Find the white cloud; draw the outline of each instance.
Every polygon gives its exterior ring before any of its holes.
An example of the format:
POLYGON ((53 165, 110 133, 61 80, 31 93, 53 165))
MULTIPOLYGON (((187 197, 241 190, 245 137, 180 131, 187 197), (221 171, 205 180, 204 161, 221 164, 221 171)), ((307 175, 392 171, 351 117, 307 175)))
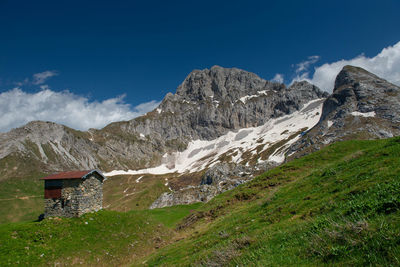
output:
POLYGON ((275 73, 275 75, 271 81, 274 82, 283 83, 284 81, 284 75, 282 74, 277 73, 276 75, 275 73))
POLYGON ((50 70, 42 72, 41 73, 37 73, 33 75, 33 84, 38 85, 45 83, 47 79, 52 78, 50 77, 57 76, 58 74, 58 72, 54 71, 48 71, 50 70))
POLYGON ((39 86, 41 90, 50 90, 50 87, 46 84, 42 85, 39 86))
POLYGON ((24 85, 29 84, 29 80, 30 79, 26 78, 21 82, 15 82, 14 84, 19 87, 24 85))
POLYGON ((294 79, 292 80, 291 84, 296 81, 307 80, 309 79, 309 70, 310 66, 316 63, 320 58, 319 56, 315 55, 313 56, 309 56, 308 59, 297 64, 296 65, 295 73, 296 75, 294 79))
POLYGON ((308 71, 300 74, 295 77, 292 82, 300 79, 309 81, 325 91, 332 92, 334 86, 334 82, 337 75, 345 65, 351 65, 361 67, 395 84, 400 85, 400 41, 396 45, 385 48, 377 55, 371 58, 367 57, 364 55, 360 55, 352 59, 346 60, 343 59, 336 62, 323 64, 323 65, 315 68, 312 78, 309 78, 308 71))
POLYGON ((308 69, 310 66, 310 65, 314 64, 318 61, 320 57, 316 55, 312 56, 309 56, 307 60, 304 61, 297 64, 296 65, 296 71, 295 69, 296 74, 300 74, 301 72, 308 71, 308 69))
POLYGON ((89 128, 100 128, 114 121, 129 120, 152 110, 158 106, 159 102, 155 100, 132 107, 123 101, 124 96, 121 96, 105 100, 101 102, 95 101, 90 102, 88 98, 76 95, 68 91, 56 92, 51 90, 47 87, 42 87, 45 88, 36 93, 31 93, 25 92, 18 87, 0 94, 0 132, 4 132, 16 127, 21 126, 33 120, 51 121, 63 124, 76 129, 85 130, 89 128))

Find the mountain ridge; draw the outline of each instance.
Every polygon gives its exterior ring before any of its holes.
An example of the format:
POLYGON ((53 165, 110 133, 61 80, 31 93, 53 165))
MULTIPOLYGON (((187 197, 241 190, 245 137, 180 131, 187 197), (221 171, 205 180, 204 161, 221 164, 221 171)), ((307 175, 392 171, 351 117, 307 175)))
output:
POLYGON ((66 170, 100 168, 107 176, 124 175, 114 179, 107 191, 113 195, 107 198, 113 209, 132 209, 155 208, 197 202, 207 202, 215 196, 250 180, 256 175, 294 158, 303 156, 337 141, 352 139, 378 139, 399 135, 400 88, 360 68, 347 66, 338 75, 334 92, 330 96, 307 82, 297 82, 288 87, 282 84, 265 81, 254 74, 237 69, 226 69, 219 67, 191 72, 173 95, 168 93, 157 109, 133 120, 113 123, 99 130, 93 129, 83 132, 50 122, 33 122, 0 136, 0 172, 0 181, 22 181, 33 180, 47 173, 66 170), (151 201, 141 202, 134 190, 151 190, 151 201))
MULTIPOLYGON (((179 86, 175 94, 170 93, 166 95, 158 108, 144 115, 129 121, 112 123, 99 130, 78 131, 65 126, 49 122, 31 122, 26 125, 1 135, 0 154, 4 158, 13 153, 22 160, 37 161, 46 172, 84 168, 100 168, 104 170, 121 169, 135 169, 146 168, 159 165, 165 153, 184 150, 190 141, 199 139, 204 140, 212 140, 232 130, 262 125, 269 119, 292 113, 301 108, 308 100, 327 96, 315 86, 304 82, 295 84, 288 88, 283 84, 269 82, 252 73, 234 68, 229 69, 215 66, 210 69, 192 71, 179 86)), ((10 170, 19 166, 4 166, 10 170)))

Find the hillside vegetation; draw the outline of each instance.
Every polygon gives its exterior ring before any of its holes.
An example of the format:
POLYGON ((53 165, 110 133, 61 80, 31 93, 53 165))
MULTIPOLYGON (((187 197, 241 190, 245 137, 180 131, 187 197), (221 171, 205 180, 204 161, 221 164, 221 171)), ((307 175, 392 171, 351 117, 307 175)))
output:
POLYGON ((37 222, 12 223, 0 225, 0 266, 44 266, 49 265, 62 266, 69 265, 116 266, 129 264, 165 245, 176 237, 174 230, 176 223, 189 214, 190 210, 196 208, 199 204, 172 207, 159 210, 131 211, 125 213, 105 210, 95 213, 87 214, 79 218, 52 218, 37 222))
POLYGON ((13 177, 6 179, 0 181, 0 224, 4 223, 25 221, 37 219, 40 214, 43 213, 44 205, 43 199, 44 191, 43 181, 39 180, 39 177, 44 177, 44 173, 34 173, 27 177, 13 177))
POLYGON ((5 265, 42 265, 58 263, 64 265, 75 264, 96 265, 125 264, 157 266, 202 266, 246 266, 251 265, 268 266, 319 265, 370 265, 393 266, 400 264, 400 137, 385 140, 367 141, 349 141, 333 144, 319 151, 276 168, 233 190, 223 193, 204 205, 181 206, 155 210, 130 211, 125 213, 113 211, 103 211, 71 219, 50 219, 40 222, 0 224, 0 261, 5 265))
POLYGON ((150 266, 161 265, 198 265, 217 266, 222 265, 247 266, 255 263, 260 266, 329 265, 378 265, 387 266, 400 265, 400 138, 371 141, 349 141, 335 144, 310 155, 281 166, 263 174, 247 184, 217 197, 184 220, 180 225, 180 229, 190 229, 194 233, 191 237, 169 246, 150 256, 147 262, 150 266))

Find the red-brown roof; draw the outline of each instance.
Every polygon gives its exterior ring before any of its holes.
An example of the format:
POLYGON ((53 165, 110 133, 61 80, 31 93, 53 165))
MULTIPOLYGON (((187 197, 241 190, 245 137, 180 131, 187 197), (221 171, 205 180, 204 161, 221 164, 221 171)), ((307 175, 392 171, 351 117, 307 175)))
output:
POLYGON ((79 179, 83 178, 88 174, 94 172, 96 172, 105 178, 100 171, 96 170, 87 170, 83 171, 74 171, 62 172, 54 174, 51 175, 40 179, 43 180, 51 180, 70 179, 79 179))

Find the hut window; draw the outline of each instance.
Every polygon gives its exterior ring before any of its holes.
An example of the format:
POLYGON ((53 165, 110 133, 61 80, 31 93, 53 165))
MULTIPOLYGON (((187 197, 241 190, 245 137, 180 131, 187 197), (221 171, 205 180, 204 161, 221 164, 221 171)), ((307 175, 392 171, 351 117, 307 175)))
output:
POLYGON ((50 181, 45 181, 45 198, 48 199, 52 198, 53 199, 57 199, 61 198, 61 194, 62 182, 61 180, 48 180, 50 181))

